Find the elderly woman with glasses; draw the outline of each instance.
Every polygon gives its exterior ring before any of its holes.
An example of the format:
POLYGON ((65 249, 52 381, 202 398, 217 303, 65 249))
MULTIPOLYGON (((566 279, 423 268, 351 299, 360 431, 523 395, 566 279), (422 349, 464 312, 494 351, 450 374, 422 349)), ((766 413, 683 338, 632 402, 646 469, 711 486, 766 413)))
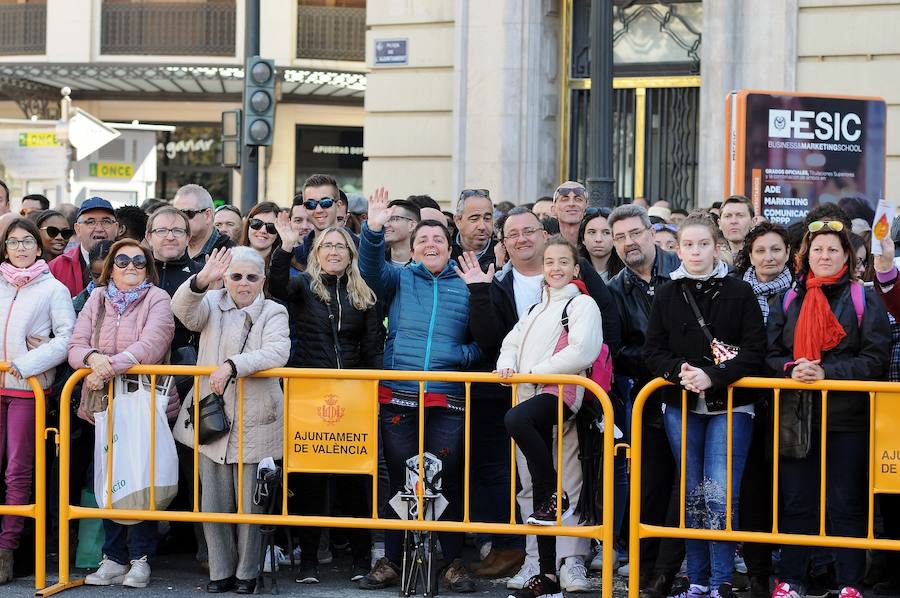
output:
MULTIPOLYGON (((157 286, 158 279, 150 251, 134 240, 124 239, 115 243, 110 250, 95 288, 77 319, 69 347, 68 360, 73 368, 91 368, 91 372, 84 380, 79 416, 92 423, 94 418, 85 401, 89 391, 103 389, 113 377, 123 375, 133 364, 163 364, 174 334, 174 322, 168 294, 157 286)), ((89 585, 108 585, 121 584, 132 587, 146 587, 150 577, 149 559, 155 555, 157 539, 157 521, 146 521, 131 525, 122 525, 111 520, 104 520, 105 540, 103 548, 104 557, 97 571, 87 576, 85 583, 89 585)))
MULTIPOLYGON (((873 289, 864 288, 856 278, 854 252, 846 227, 839 220, 818 220, 809 224, 797 256, 797 283, 770 310, 768 321, 768 364, 774 374, 809 383, 821 380, 882 380, 888 369, 891 333, 884 305, 873 289)), ((827 429, 822 430, 821 402, 817 393, 811 398, 812 426, 808 445, 802 445, 787 458, 783 446, 779 477, 782 532, 817 535, 820 517, 819 506, 821 433, 827 434, 826 477, 826 516, 830 524, 829 535, 864 537, 867 530, 867 504, 869 460, 869 396, 865 392, 835 392, 828 393, 827 429)), ((773 598, 793 598, 803 593, 806 583, 811 547, 785 545, 782 549, 780 582, 773 594, 773 598)), ((839 549, 835 551, 837 580, 841 598, 859 598, 867 560, 863 550, 839 549)), ((788 397, 784 391, 781 396, 783 408, 788 397)))
MULTIPOLYGON (((201 509, 205 512, 235 512, 239 500, 245 513, 263 512, 252 500, 258 463, 266 458, 282 459, 283 393, 276 378, 246 379, 243 383, 243 408, 239 407, 238 378, 245 378, 262 370, 284 366, 290 354, 289 325, 286 307, 265 298, 263 290, 266 279, 264 261, 257 251, 248 247, 237 247, 229 250, 219 249, 210 254, 203 269, 180 287, 172 299, 172 310, 187 328, 200 333, 198 364, 218 364, 217 368, 184 403, 174 428, 175 439, 188 446, 194 447, 193 395, 201 398, 213 393, 223 395, 225 414, 232 427, 225 435, 199 446, 199 476, 202 489, 201 509), (239 461, 243 463, 242 495, 238 496, 239 461), (212 284, 223 279, 225 289, 209 290, 212 284), (239 436, 243 433, 243 452, 239 451, 239 436)), ((204 533, 208 545, 210 576, 207 593, 219 593, 233 590, 245 594, 253 594, 260 567, 261 538, 256 526, 204 523, 204 533)))
MULTIPOLYGON (((0 360, 10 364, 9 371, 0 374, 0 456, 6 454, 6 465, 3 479, 6 505, 27 504, 31 495, 34 468, 35 436, 35 398, 27 377, 36 376, 42 388, 49 389, 53 384, 56 366, 65 361, 67 346, 75 318, 68 290, 50 274, 47 264, 41 257, 42 243, 37 227, 30 220, 18 218, 13 220, 0 238, 0 344, 3 350, 0 360)), ((13 572, 13 552, 18 546, 24 523, 23 517, 2 516, 0 520, 0 585, 10 582, 13 572)))

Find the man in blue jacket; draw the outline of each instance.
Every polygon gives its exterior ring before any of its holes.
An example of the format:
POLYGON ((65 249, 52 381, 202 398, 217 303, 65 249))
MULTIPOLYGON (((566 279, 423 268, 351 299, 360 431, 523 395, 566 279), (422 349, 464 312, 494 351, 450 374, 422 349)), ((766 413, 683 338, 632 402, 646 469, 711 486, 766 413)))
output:
MULTIPOLYGON (((434 371, 465 371, 478 361, 482 353, 469 336, 469 292, 467 286, 455 273, 456 262, 450 259, 451 239, 446 227, 437 221, 423 220, 415 227, 411 240, 412 264, 398 269, 385 259, 384 226, 390 216, 387 193, 382 187, 369 199, 367 220, 362 229, 359 263, 363 278, 376 295, 389 319, 384 355, 384 369, 434 371)), ((460 520, 462 509, 459 484, 464 444, 465 392, 463 383, 425 382, 423 397, 426 409, 424 449, 442 460, 442 493, 449 503, 441 519, 460 520)), ((406 476, 405 460, 418 454, 418 425, 419 383, 415 381, 383 381, 379 389, 380 431, 392 496, 404 488, 406 476)), ((476 589, 461 559, 463 533, 439 533, 439 537, 446 565, 439 576, 441 580, 452 592, 472 592, 476 589)), ((385 557, 376 562, 371 572, 360 581, 360 589, 380 589, 398 582, 402 534, 389 531, 385 535, 385 557)))

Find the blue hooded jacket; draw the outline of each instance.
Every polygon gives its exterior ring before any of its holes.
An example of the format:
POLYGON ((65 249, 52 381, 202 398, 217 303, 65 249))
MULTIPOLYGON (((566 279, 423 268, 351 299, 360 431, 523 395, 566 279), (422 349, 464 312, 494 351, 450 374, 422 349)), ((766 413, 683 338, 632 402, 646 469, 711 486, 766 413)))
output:
MULTIPOLYGON (((384 354, 384 368, 391 370, 434 371, 467 371, 481 356, 478 346, 471 340, 468 330, 469 310, 469 289, 454 271, 456 264, 452 259, 440 274, 434 275, 423 265, 414 262, 403 268, 388 263, 385 258, 383 231, 373 232, 364 223, 359 248, 359 265, 364 280, 375 293, 388 317, 388 330, 384 354)), ((459 398, 465 395, 464 384, 447 382, 425 382, 425 391, 459 398)), ((418 383, 414 381, 384 381, 383 385, 397 392, 418 394, 418 383)))

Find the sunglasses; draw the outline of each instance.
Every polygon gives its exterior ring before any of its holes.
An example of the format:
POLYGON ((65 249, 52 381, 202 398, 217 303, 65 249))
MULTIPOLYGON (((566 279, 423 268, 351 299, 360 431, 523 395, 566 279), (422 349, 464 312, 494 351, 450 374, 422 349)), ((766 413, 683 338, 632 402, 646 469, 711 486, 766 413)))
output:
POLYGON ((478 196, 490 199, 490 194, 489 190, 485 189, 463 189, 460 194, 460 199, 464 199, 470 197, 474 197, 478 196))
POLYGON ((241 213, 239 209, 232 205, 228 204, 224 204, 217 207, 214 211, 215 215, 223 211, 227 211, 231 212, 235 214, 239 217, 241 217, 241 213))
POLYGON ((650 226, 654 232, 666 231, 676 234, 679 228, 676 225, 667 223, 657 223, 650 226))
POLYGON ((145 268, 147 264, 145 256, 141 254, 133 256, 129 256, 124 254, 120 254, 115 256, 113 261, 115 266, 121 269, 126 269, 129 265, 133 265, 137 269, 141 270, 145 268))
POLYGON ((197 215, 201 213, 205 212, 210 208, 203 208, 205 209, 194 210, 186 209, 180 210, 189 220, 193 219, 197 215))
POLYGON ((826 220, 824 221, 814 221, 808 225, 808 231, 811 233, 816 233, 827 227, 830 230, 834 232, 841 232, 844 228, 843 222, 835 220, 826 220))
POLYGON ((265 224, 265 229, 268 234, 273 235, 277 234, 277 230, 274 223, 264 222, 263 220, 255 218, 251 218, 249 221, 249 228, 253 230, 260 230, 265 224))
POLYGON ((561 186, 556 189, 555 194, 561 197, 566 197, 572 193, 579 197, 586 197, 586 188, 582 186, 566 187, 561 186))
POLYGON ((65 240, 70 239, 75 233, 74 229, 69 228, 65 228, 61 229, 57 227, 51 226, 47 226, 42 228, 39 230, 45 231, 48 237, 52 238, 61 237, 65 240))
POLYGON ((335 202, 333 198, 328 197, 324 197, 319 200, 308 200, 304 201, 304 206, 307 210, 312 211, 316 210, 320 205, 324 209, 328 209, 332 207, 335 202))
POLYGON ((231 273, 229 276, 230 280, 234 282, 241 282, 245 278, 250 283, 255 283, 259 281, 261 277, 259 274, 250 273, 245 275, 241 273, 231 273))

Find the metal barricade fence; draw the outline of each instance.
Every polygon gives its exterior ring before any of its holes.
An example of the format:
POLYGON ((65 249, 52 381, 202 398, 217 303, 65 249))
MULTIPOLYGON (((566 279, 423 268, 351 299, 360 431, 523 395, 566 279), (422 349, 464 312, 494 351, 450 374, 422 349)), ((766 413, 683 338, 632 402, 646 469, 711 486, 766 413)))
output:
MULTIPOLYGON (((641 493, 644 408, 652 393, 671 384, 660 377, 642 387, 634 402, 632 424, 629 539, 629 598, 638 598, 640 574, 640 540, 647 538, 667 538, 814 546, 840 548, 900 550, 900 539, 876 539, 874 532, 874 497, 877 493, 900 494, 900 437, 895 433, 900 426, 900 383, 833 380, 805 383, 779 378, 743 378, 729 387, 727 398, 727 454, 725 529, 689 528, 685 526, 685 509, 686 417, 681 417, 681 443, 679 471, 679 522, 676 527, 641 523, 641 493), (827 430, 827 413, 828 393, 838 391, 863 392, 869 394, 869 455, 868 522, 866 537, 833 536, 826 534, 826 474, 827 434, 820 434, 819 530, 817 535, 786 533, 779 531, 779 411, 783 390, 801 390, 821 393, 821 429, 827 430), (773 391, 772 410, 772 532, 735 530, 732 522, 733 392, 735 388, 773 391), (882 459, 881 476, 875 464, 878 458, 882 459)), ((687 413, 687 394, 682 390, 681 413, 687 413)))
MULTIPOLYGON (((60 415, 59 546, 59 582, 37 594, 47 596, 84 583, 70 578, 69 522, 81 518, 301 526, 505 534, 561 535, 595 539, 603 543, 602 596, 612 598, 614 417, 612 405, 606 393, 594 382, 584 377, 569 375, 516 375, 502 382, 495 374, 481 373, 277 368, 256 373, 249 378, 278 378, 283 380, 284 410, 282 486, 284 490, 281 514, 257 514, 244 512, 241 498, 243 494, 244 414, 244 378, 237 379, 238 487, 235 513, 200 512, 198 430, 194 427, 193 471, 193 506, 191 512, 155 509, 155 451, 148 447, 150 466, 150 497, 148 510, 138 510, 82 507, 70 504, 69 489, 71 409, 67 408, 74 388, 91 370, 84 369, 74 372, 62 391, 60 415), (516 448, 510 444, 511 488, 509 523, 474 522, 470 518, 469 489, 471 392, 472 383, 510 384, 514 405, 518 383, 556 385, 559 391, 558 430, 563 430, 562 385, 579 385, 599 398, 603 422, 602 491, 602 525, 562 525, 559 504, 556 526, 535 526, 516 523, 516 448), (423 466, 425 415, 425 383, 434 381, 457 382, 465 385, 465 407, 462 506, 462 521, 425 520, 422 505, 424 489, 421 483, 416 486, 417 520, 379 518, 378 513, 378 393, 379 381, 418 381, 418 479, 423 481, 423 466), (287 515, 287 483, 289 473, 318 473, 362 473, 372 476, 373 509, 371 518, 287 515), (347 470, 335 471, 312 463, 310 452, 303 452, 290 433, 290 428, 313 413, 327 425, 329 420, 355 417, 369 427, 363 440, 376 450, 366 450, 366 460, 357 452, 347 451, 354 457, 347 470), (323 401, 316 410, 291 408, 297 400, 309 401, 311 387, 323 401)), ((192 376, 194 380, 193 421, 198 421, 199 379, 210 375, 217 368, 198 366, 139 365, 129 369, 128 374, 150 376, 151 446, 155 444, 156 430, 154 412, 157 376, 192 376)), ((563 433, 557 433, 557 498, 562 496, 563 433)), ((111 504, 113 447, 111 442, 107 457, 107 505, 111 504)), ((112 438, 115 399, 110 382, 108 437, 112 438)))
MULTIPOLYGON (((34 468, 33 474, 34 484, 34 502, 22 505, 14 505, 0 504, 0 516, 17 516, 34 519, 35 523, 35 589, 44 588, 46 576, 46 524, 47 520, 46 505, 46 480, 47 466, 45 441, 49 432, 55 432, 55 429, 46 429, 46 399, 42 388, 36 377, 29 377, 28 381, 34 396, 35 422, 34 431, 35 435, 34 468)), ((0 362, 0 372, 7 373, 10 367, 9 363, 0 362)), ((5 438, 1 441, 6 442, 5 438)))

